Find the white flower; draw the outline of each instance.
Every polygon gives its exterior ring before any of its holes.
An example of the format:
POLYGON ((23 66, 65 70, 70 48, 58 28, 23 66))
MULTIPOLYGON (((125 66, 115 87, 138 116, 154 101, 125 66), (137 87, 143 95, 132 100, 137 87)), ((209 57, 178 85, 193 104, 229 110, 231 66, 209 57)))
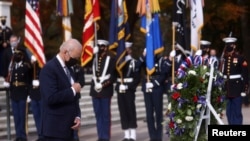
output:
POLYGON ((168 110, 171 110, 171 103, 169 103, 167 107, 168 110))
POLYGON ((202 105, 203 104, 197 104, 196 107, 198 109, 200 109, 202 105))
POLYGON ((183 122, 182 121, 181 119, 177 119, 176 122, 177 123, 179 124, 183 122))
POLYGON ((177 86, 178 91, 179 90, 183 88, 183 83, 178 83, 177 86))
POLYGON ((185 119, 187 121, 192 121, 193 120, 193 116, 186 116, 185 119))
POLYGON ((203 65, 203 69, 206 70, 207 68, 207 66, 205 65, 203 65))
POLYGON ((192 75, 196 75, 196 72, 194 70, 190 70, 189 69, 188 74, 192 75))

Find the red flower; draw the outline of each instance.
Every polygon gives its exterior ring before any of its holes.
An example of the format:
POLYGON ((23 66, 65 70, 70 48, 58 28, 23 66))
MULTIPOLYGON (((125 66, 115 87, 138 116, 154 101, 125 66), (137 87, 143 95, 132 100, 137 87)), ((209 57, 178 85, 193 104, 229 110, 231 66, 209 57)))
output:
POLYGON ((173 93, 172 97, 175 101, 176 100, 180 97, 180 93, 179 92, 174 92, 176 93, 173 93))
POLYGON ((174 123, 175 122, 171 121, 169 123, 169 128, 173 128, 172 129, 174 128, 174 123))
POLYGON ((195 103, 198 101, 198 97, 196 96, 195 97, 194 95, 193 100, 195 103))
POLYGON ((221 102, 221 98, 222 97, 218 96, 216 101, 219 103, 221 102))

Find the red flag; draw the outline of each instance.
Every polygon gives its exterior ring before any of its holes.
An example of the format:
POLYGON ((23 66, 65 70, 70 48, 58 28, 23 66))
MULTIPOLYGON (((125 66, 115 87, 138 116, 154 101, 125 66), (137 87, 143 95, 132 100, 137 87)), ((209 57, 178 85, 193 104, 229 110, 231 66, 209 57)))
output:
POLYGON ((83 47, 83 51, 81 59, 81 65, 84 66, 89 62, 92 60, 93 55, 93 51, 95 34, 95 30, 97 30, 95 27, 95 22, 100 19, 99 2, 98 0, 86 0, 85 7, 84 24, 84 26, 82 35, 83 47))
POLYGON ((39 0, 26 0, 26 6, 25 25, 25 32, 24 43, 27 48, 31 51, 36 58, 40 67, 43 67, 46 61, 45 62, 44 47, 43 42, 41 34, 42 34, 41 26, 39 16, 39 0))

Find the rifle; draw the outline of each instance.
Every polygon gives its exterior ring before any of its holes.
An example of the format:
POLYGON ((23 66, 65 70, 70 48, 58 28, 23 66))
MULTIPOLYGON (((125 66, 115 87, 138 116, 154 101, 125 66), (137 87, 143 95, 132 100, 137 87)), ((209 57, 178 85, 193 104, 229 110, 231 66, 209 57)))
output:
POLYGON ((7 77, 5 79, 6 82, 10 82, 11 80, 12 71, 14 66, 14 61, 13 63, 14 59, 14 54, 11 58, 10 64, 9 64, 7 77))

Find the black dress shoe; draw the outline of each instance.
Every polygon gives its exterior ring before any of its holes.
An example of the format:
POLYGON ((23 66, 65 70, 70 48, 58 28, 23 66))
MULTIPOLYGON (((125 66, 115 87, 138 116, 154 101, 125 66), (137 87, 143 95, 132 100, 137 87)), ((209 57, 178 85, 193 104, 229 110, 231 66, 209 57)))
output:
POLYGON ((135 139, 129 139, 129 141, 135 141, 135 139))
POLYGON ((129 139, 125 138, 121 141, 131 141, 129 139))

